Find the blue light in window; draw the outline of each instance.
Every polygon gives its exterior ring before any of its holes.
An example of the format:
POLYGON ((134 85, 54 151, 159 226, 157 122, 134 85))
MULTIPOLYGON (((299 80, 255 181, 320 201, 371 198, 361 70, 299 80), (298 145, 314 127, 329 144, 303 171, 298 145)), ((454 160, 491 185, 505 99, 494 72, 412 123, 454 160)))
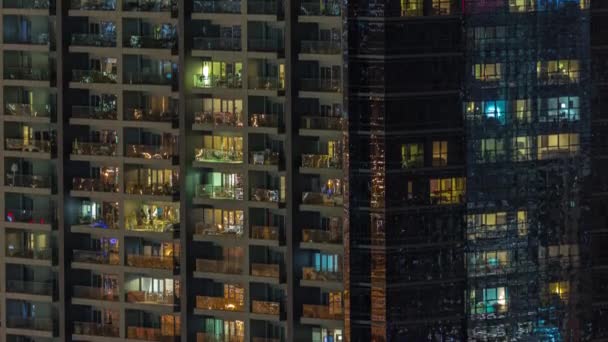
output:
POLYGON ((505 101, 489 101, 484 103, 484 116, 487 118, 495 119, 503 123, 505 119, 505 101))

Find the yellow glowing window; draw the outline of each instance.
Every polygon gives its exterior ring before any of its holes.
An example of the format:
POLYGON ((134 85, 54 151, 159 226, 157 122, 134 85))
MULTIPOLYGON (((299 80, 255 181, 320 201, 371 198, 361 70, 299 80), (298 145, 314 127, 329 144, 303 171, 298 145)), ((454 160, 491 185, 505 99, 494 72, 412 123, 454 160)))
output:
POLYGON ((471 312, 477 314, 485 314, 506 312, 508 302, 507 289, 504 287, 499 287, 495 288, 473 289, 470 292, 471 312))
POLYGON ((517 121, 522 123, 529 122, 531 118, 531 101, 522 99, 520 100, 516 100, 513 102, 514 110, 514 116, 517 121))
POLYGON ((488 64, 477 64, 473 66, 473 75, 477 80, 491 82, 500 80, 502 77, 502 64, 498 63, 492 63, 488 64))
POLYGON ((558 134, 542 135, 538 136, 538 159, 548 159, 569 156, 578 152, 579 146, 579 134, 573 133, 564 133, 562 134, 558 134))
POLYGON ((423 0, 401 0, 401 16, 422 16, 423 14, 423 0))
POLYGON ((512 141, 513 147, 512 149, 513 153, 512 157, 514 161, 525 161, 531 159, 531 146, 532 138, 527 136, 522 136, 520 137, 514 137, 512 141))
POLYGON ((559 296, 562 300, 566 299, 568 297, 569 289, 569 282, 567 281, 561 281, 557 282, 553 282, 549 283, 549 291, 551 294, 559 296))
POLYGON ((455 204, 460 203, 464 200, 465 186, 465 178, 461 177, 452 178, 432 179, 430 181, 430 194, 431 202, 437 204, 455 204))
POLYGON ((413 143, 407 144, 402 145, 401 152, 402 162, 401 160, 402 168, 414 168, 423 166, 424 162, 423 144, 417 143, 413 143))
POLYGON ((481 163, 495 162, 501 159, 505 155, 504 144, 504 139, 499 139, 489 138, 487 139, 482 139, 480 142, 480 153, 477 157, 477 161, 481 163))
POLYGON ((576 83, 579 81, 580 73, 580 65, 578 60, 572 60, 564 59, 562 60, 538 61, 537 64, 537 75, 540 81, 546 84, 555 84, 576 83))
POLYGON ((536 6, 536 0, 509 0, 509 4, 510 12, 522 12, 531 11, 535 10, 536 6))
POLYGON ((448 141, 434 141, 432 144, 433 149, 432 158, 433 156, 432 162, 432 166, 436 167, 443 166, 447 165, 448 155, 448 141))
POLYGON ((436 15, 449 15, 451 11, 451 4, 452 0, 432 0, 432 4, 433 12, 436 15))
POLYGON ((523 236, 527 235, 528 231, 528 225, 527 212, 525 211, 518 211, 517 214, 517 222, 518 234, 519 236, 523 236))

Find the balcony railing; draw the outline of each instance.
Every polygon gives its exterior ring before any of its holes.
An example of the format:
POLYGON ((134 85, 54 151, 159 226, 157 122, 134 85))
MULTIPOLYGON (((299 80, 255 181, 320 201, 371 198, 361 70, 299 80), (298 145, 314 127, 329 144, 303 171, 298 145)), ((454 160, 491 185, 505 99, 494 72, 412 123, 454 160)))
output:
POLYGON ((126 156, 132 158, 152 159, 161 160, 166 160, 170 159, 175 155, 173 146, 144 145, 135 144, 126 144, 126 156))
POLYGON ((19 67, 8 67, 8 66, 4 68, 4 79, 13 80, 19 80, 42 81, 50 81, 52 73, 49 66, 43 68, 19 67))
POLYGON ((126 37, 123 41, 123 47, 127 48, 131 48, 158 49, 173 49, 178 44, 175 37, 170 38, 166 38, 160 39, 153 36, 130 35, 126 37))
POLYGON ((153 304, 170 305, 174 304, 174 296, 171 294, 160 293, 144 291, 127 291, 127 302, 134 303, 146 303, 153 304))
POLYGON ((252 313, 270 315, 279 315, 280 313, 280 303, 278 302, 270 301, 266 301, 252 300, 252 307, 251 309, 252 313))
POLYGON ((51 318, 36 317, 36 318, 31 317, 25 318, 21 316, 8 316, 6 324, 8 328, 21 329, 41 331, 53 331, 54 326, 53 319, 51 318))
POLYGON ((125 116, 125 120, 139 121, 162 122, 170 122, 177 118, 177 113, 172 111, 167 112, 155 110, 147 108, 127 108, 124 110, 125 116))
POLYGON ((344 119, 339 117, 321 116, 302 116, 302 129, 312 129, 327 130, 340 131, 344 129, 344 119))
POLYGON ((72 144, 72 154, 78 155, 97 156, 116 156, 117 144, 112 143, 94 142, 90 142, 74 141, 72 144))
POLYGON ((173 78, 166 75, 152 73, 148 72, 134 71, 127 71, 124 75, 123 82, 126 84, 152 85, 170 85, 174 82, 173 78))
POLYGON ((35 152, 50 153, 52 150, 52 145, 51 141, 39 140, 26 140, 19 138, 6 138, 6 150, 14 151, 35 152))
POLYGON ((257 127, 278 128, 281 116, 274 114, 253 114, 249 116, 249 127, 257 127))
POLYGON ((53 293, 54 286, 52 282, 40 282, 17 280, 7 280, 6 287, 7 285, 6 292, 25 293, 35 295, 51 296, 53 293))
POLYGON ((86 286, 75 285, 73 288, 73 297, 78 298, 109 301, 119 301, 119 288, 106 288, 86 286))
POLYGON ((281 342, 283 341, 279 338, 258 337, 252 337, 252 342, 281 342))
POLYGON ((342 160, 340 157, 328 155, 318 154, 302 154, 302 167, 307 168, 313 168, 336 169, 342 169, 342 160))
POLYGON ((108 83, 113 84, 117 82, 117 74, 105 72, 94 70, 72 70, 72 82, 89 83, 108 83))
POLYGON ((6 175, 6 185, 11 186, 19 187, 40 188, 51 188, 52 184, 53 177, 45 175, 34 175, 14 174, 10 173, 6 175))
POLYGON ((73 324, 74 332, 72 332, 76 335, 100 336, 107 337, 119 337, 120 333, 119 332, 120 330, 118 325, 108 324, 89 322, 81 322, 75 321, 73 324))
POLYGON ((4 44, 15 44, 38 45, 45 45, 49 44, 49 35, 48 31, 43 33, 33 34, 29 37, 24 37, 16 35, 9 35, 4 37, 4 44))
POLYGON ((103 181, 105 180, 94 178, 86 178, 76 177, 72 179, 72 190, 76 191, 99 192, 110 192, 114 193, 119 192, 119 185, 113 182, 103 181))
POLYGON ((241 38, 235 38, 205 37, 193 37, 193 49, 204 50, 232 51, 239 51, 242 49, 241 38))
POLYGON ((251 226, 251 239, 269 240, 276 241, 279 239, 279 226, 251 226))
POLYGON ((242 79, 240 76, 232 75, 222 76, 218 76, 210 75, 206 77, 201 74, 194 74, 194 81, 193 85, 197 88, 224 88, 235 89, 242 88, 242 79))
POLYGON ((309 40, 305 40, 301 42, 301 53, 312 54, 340 54, 342 50, 341 46, 339 41, 329 41, 309 40))
POLYGON ((123 11, 131 11, 154 12, 166 12, 171 11, 173 6, 177 6, 174 1, 157 0, 126 0, 123 4, 123 11))
POLYGON ((247 0, 247 8, 248 14, 258 14, 273 15, 277 14, 277 2, 272 0, 262 1, 251 1, 247 0))
POLYGON ((247 41, 248 49, 249 51, 268 52, 276 52, 284 49, 284 44, 283 37, 277 37, 273 39, 261 39, 249 38, 247 41))
POLYGON ((132 231, 149 232, 158 233, 173 232, 176 228, 179 222, 171 221, 164 219, 156 219, 152 222, 147 223, 143 222, 135 226, 128 221, 125 223, 126 229, 132 231))
POLYGON ((230 187, 207 185, 199 185, 196 189, 196 197, 215 199, 236 200, 244 200, 244 187, 230 187))
POLYGON ((306 229, 305 229, 302 229, 302 242, 325 243, 342 243, 342 236, 341 231, 337 229, 331 230, 306 229))
POLYGON ((211 13, 215 13, 219 14, 223 13, 228 14, 236 14, 241 13, 241 2, 233 0, 195 0, 193 10, 194 12, 211 13))
POLYGON ((269 264, 255 263, 251 263, 251 275, 259 277, 278 278, 280 277, 280 265, 276 264, 269 264))
POLYGON ((245 340, 244 336, 228 335, 210 333, 198 332, 196 336, 196 342, 244 342, 245 340))
POLYGON ((196 259, 196 271, 199 272, 220 273, 223 274, 243 274, 242 261, 243 260, 235 261, 213 260, 209 259, 196 259))
POLYGON ((30 9, 48 9, 54 7, 54 2, 47 0, 7 0, 3 2, 3 8, 9 8, 30 9))
POLYGON ((231 236, 240 237, 243 233, 244 228, 242 224, 215 224, 202 222, 198 222, 195 227, 196 234, 200 235, 215 236, 231 236))
POLYGON ((243 163, 243 152, 238 150, 230 150, 232 151, 216 149, 208 148, 195 148, 195 157, 197 161, 202 162, 232 163, 243 163))
POLYGON ((302 270, 304 280, 317 281, 342 281, 342 272, 334 272, 322 271, 318 270, 313 267, 303 267, 302 270))
POLYGON ((161 328, 153 328, 133 326, 127 326, 127 338, 129 339, 149 341, 161 341, 161 328))
POLYGON ((340 2, 335 2, 331 1, 329 2, 320 3, 318 2, 302 2, 300 5, 300 15, 309 16, 341 16, 341 6, 340 2))
POLYGON ((334 207, 343 206, 343 198, 341 194, 333 195, 329 195, 324 193, 316 192, 303 192, 302 195, 302 204, 317 205, 334 207))
POLYGON ((308 318, 318 319, 339 320, 343 320, 343 315, 341 310, 330 310, 330 306, 320 305, 303 304, 303 309, 302 316, 308 318))
POLYGON ((94 106, 72 106, 72 118, 86 119, 109 120, 117 120, 117 110, 114 108, 102 108, 94 106))
POLYGON ((240 312, 244 311, 244 304, 236 300, 222 297, 196 296, 196 309, 227 311, 236 311, 240 312))
POLYGON ((284 90, 284 80, 276 76, 254 76, 248 78, 248 88, 256 90, 284 90))
POLYGON ((279 163, 280 157, 279 153, 274 151, 268 150, 263 150, 261 151, 254 151, 250 153, 250 163, 254 165, 278 165, 279 163))
POLYGON ((51 113, 51 106, 47 104, 48 105, 36 105, 24 103, 6 103, 4 115, 16 116, 25 117, 50 117, 51 113))
POLYGON ((127 254, 127 266, 159 269, 170 269, 170 270, 174 268, 175 259, 173 257, 155 256, 151 256, 132 254, 127 254))
POLYGON ((311 78, 302 78, 300 84, 301 90, 306 91, 331 92, 341 92, 341 80, 337 79, 312 78, 311 78))
POLYGON ((125 193, 133 195, 141 195, 164 196, 172 196, 178 194, 178 185, 169 183, 142 184, 135 182, 127 182, 125 193))
POLYGON ((118 251, 105 251, 83 250, 72 250, 73 254, 73 262, 79 262, 97 264, 116 265, 120 264, 120 260, 118 251))
POLYGON ((86 10, 91 11, 89 10, 106 11, 114 11, 116 8, 116 0, 72 0, 71 3, 70 9, 77 10, 86 10))
POLYGON ((202 112, 195 112, 195 124, 206 124, 218 126, 241 127, 243 126, 243 123, 241 113, 225 112, 215 112, 206 111, 202 112))
POLYGON ((53 210, 47 209, 27 209, 11 208, 7 208, 5 211, 6 215, 5 219, 7 223, 8 222, 16 222, 36 224, 48 224, 52 223, 55 219, 55 214, 53 210))
POLYGON ((116 35, 101 34, 79 33, 73 33, 71 37, 71 46, 80 46, 103 47, 116 47, 116 35))
POLYGON ((11 249, 9 248, 6 252, 7 257, 11 257, 28 259, 41 260, 51 260, 53 251, 52 248, 15 248, 11 249))
POLYGON ((276 189, 253 188, 251 190, 251 197, 250 197, 252 201, 263 202, 267 202, 276 203, 283 202, 284 198, 281 198, 281 194, 280 190, 276 189))

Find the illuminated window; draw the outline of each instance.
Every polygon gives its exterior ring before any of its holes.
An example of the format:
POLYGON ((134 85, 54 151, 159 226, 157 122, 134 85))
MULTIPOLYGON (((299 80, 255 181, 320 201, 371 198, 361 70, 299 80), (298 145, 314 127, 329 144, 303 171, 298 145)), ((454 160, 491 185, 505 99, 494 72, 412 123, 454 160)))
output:
POLYGON ((552 60, 550 61, 541 61, 537 62, 537 75, 540 82, 544 84, 557 84, 578 83, 580 75, 579 62, 578 60, 552 60))
POLYGON ((205 318, 204 323, 204 327, 205 333, 211 336, 217 336, 217 339, 221 339, 229 341, 233 340, 240 341, 244 340, 244 334, 245 328, 244 321, 238 321, 240 320, 233 321, 225 320, 214 318, 205 318))
POLYGON ((532 155, 531 150, 531 146, 532 138, 527 136, 523 136, 519 137, 514 137, 512 141, 513 146, 512 147, 512 157, 513 161, 525 161, 530 160, 532 155))
POLYGON ((531 11, 535 10, 536 6, 536 0, 509 0, 509 4, 510 12, 522 12, 531 11))
POLYGON ((196 233, 208 235, 228 234, 243 235, 244 213, 242 210, 229 210, 206 208, 203 211, 203 222, 196 225, 196 233))
POLYGON ((579 148, 579 134, 573 133, 565 133, 561 134, 538 135, 538 159, 547 159, 563 157, 567 157, 577 153, 579 148))
POLYGON ((475 27, 474 29, 468 30, 468 35, 469 41, 472 41, 477 49, 485 50, 487 48, 492 48, 494 44, 504 41, 506 34, 506 30, 504 26, 491 26, 487 27, 475 27))
POLYGON ((464 200, 465 184, 465 178, 459 177, 455 178, 430 179, 430 194, 431 202, 435 204, 455 204, 460 203, 464 200))
POLYGON ((523 100, 517 100, 513 101, 513 118, 518 122, 522 123, 526 123, 530 121, 531 117, 531 101, 522 99, 523 100))
POLYGON ((228 284, 224 284, 224 293, 225 305, 227 309, 232 310, 236 310, 241 311, 244 305, 244 297, 245 291, 243 287, 239 285, 228 284))
POLYGON ((480 152, 477 156, 477 163, 489 163, 496 162, 502 160, 505 154, 504 145, 504 139, 487 138, 489 139, 482 139, 480 142, 480 152))
POLYGON ((432 0, 432 4, 433 14, 436 15, 449 15, 451 12, 451 4, 452 0, 432 0))
POLYGON ((502 64, 498 63, 491 63, 489 64, 477 64, 473 66, 473 74, 476 79, 481 81, 492 82, 499 81, 502 77, 502 64))
POLYGON ((401 0, 401 16, 422 16, 423 14, 423 0, 401 0))
POLYGON ((528 225, 527 212, 525 211, 518 211, 517 214, 517 221, 518 235, 520 236, 524 236, 528 234, 528 225))
POLYGON ((401 152, 402 164, 402 168, 411 168, 422 167, 424 163, 423 144, 417 143, 412 143, 410 144, 406 144, 402 145, 401 152))
POLYGON ((194 73, 194 87, 209 88, 215 87, 228 88, 240 88, 242 85, 242 63, 237 62, 202 61, 198 71, 194 73))
POLYGON ((567 281, 560 281, 558 282, 553 282, 549 283, 549 290, 550 294, 559 296, 562 301, 568 297, 569 289, 569 282, 567 281))
POLYGON ((484 118, 489 119, 494 119, 504 124, 505 119, 506 109, 505 101, 485 101, 484 104, 484 118))
POLYGON ((500 313, 507 311, 507 305, 508 301, 507 290, 505 287, 498 287, 496 288, 487 288, 479 290, 473 290, 470 294, 471 312, 477 314, 500 313))
POLYGON ((341 271, 341 262, 339 257, 337 254, 315 253, 314 256, 314 267, 315 271, 319 272, 323 272, 336 273, 341 271))
POLYGON ((508 266, 508 255, 507 251, 502 250, 500 251, 487 251, 475 253, 469 253, 468 260, 469 271, 482 274, 488 272, 493 272, 505 267, 508 266))
POLYGON ((342 294, 341 292, 330 292, 329 295, 329 311, 330 315, 341 315, 343 311, 343 307, 342 294))
POLYGON ((433 146, 432 161, 432 166, 434 167, 443 166, 447 165, 448 157, 448 141, 434 141, 432 145, 433 146))
POLYGON ((568 97, 567 95, 563 97, 549 98, 543 101, 546 107, 546 111, 541 111, 540 121, 558 121, 565 120, 574 121, 579 120, 579 108, 580 104, 579 97, 575 96, 568 97))

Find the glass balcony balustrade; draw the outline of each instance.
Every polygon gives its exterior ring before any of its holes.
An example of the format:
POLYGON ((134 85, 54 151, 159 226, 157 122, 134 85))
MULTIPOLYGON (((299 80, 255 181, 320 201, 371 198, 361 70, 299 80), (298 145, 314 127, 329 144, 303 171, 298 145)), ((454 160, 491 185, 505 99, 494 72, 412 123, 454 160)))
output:
POLYGON ((91 250, 81 250, 75 249, 72 250, 73 256, 72 260, 75 262, 89 263, 93 264, 120 265, 120 260, 118 250, 113 250, 109 251, 105 250, 101 251, 91 250))
POLYGON ((4 115, 12 116, 25 117, 42 117, 46 118, 51 117, 52 109, 50 104, 40 104, 18 103, 6 103, 4 115))
POLYGON ((244 227, 242 223, 226 224, 217 224, 202 222, 198 222, 195 227, 195 233, 199 235, 216 236, 229 236, 238 237, 242 236, 244 231, 244 227))
POLYGON ((329 169, 342 169, 342 159, 340 156, 319 154, 302 154, 302 167, 306 168, 329 169))
POLYGON ((205 124, 218 126, 237 127, 243 127, 243 122, 242 117, 240 113, 226 112, 217 112, 204 111, 200 112, 195 112, 195 124, 205 124))
POLYGON ((241 1, 235 0, 195 0, 193 4, 193 12, 204 13, 229 14, 236 14, 241 13, 241 1))
POLYGON ((54 177, 46 175, 30 175, 11 173, 6 174, 5 185, 16 187, 24 187, 36 189, 50 189, 52 186, 52 182, 54 177))
POLYGON ((83 322, 75 321, 73 324, 73 334, 76 335, 99 336, 104 337, 120 337, 120 330, 118 324, 109 324, 90 322, 83 322))
POLYGON ((217 273, 226 274, 243 274, 242 260, 233 260, 227 261, 223 260, 201 259, 196 259, 196 271, 199 272, 217 273))
POLYGON ((243 150, 229 149, 230 150, 225 149, 203 148, 195 148, 195 157, 197 161, 202 162, 229 163, 233 163, 237 164, 243 163, 243 150))
POLYGON ((251 227, 251 239, 267 240, 278 241, 279 237, 279 226, 265 226, 255 225, 251 227))
POLYGON ((49 81, 54 74, 52 69, 48 66, 44 67, 18 67, 4 66, 4 80, 17 80, 40 81, 49 81))
POLYGON ((76 177, 72 179, 72 190, 76 191, 99 192, 108 192, 115 193, 120 192, 119 185, 112 180, 107 180, 99 178, 92 178, 76 177))
POLYGON ((35 152, 44 153, 48 153, 52 152, 52 148, 53 144, 50 140, 37 140, 18 138, 5 138, 5 149, 11 151, 35 152))
POLYGON ((221 297, 201 296, 196 296, 196 308, 199 309, 208 310, 231 311, 236 311, 240 312, 244 311, 244 305, 241 301, 234 299, 221 297))
POLYGON ((55 220, 55 212, 51 209, 34 209, 12 208, 6 208, 5 211, 5 222, 15 222, 35 224, 52 224, 55 220))
POLYGON ((259 277, 278 278, 280 277, 280 265, 276 264, 269 264, 255 263, 251 263, 251 275, 259 277))
POLYGON ((233 200, 244 200, 244 188, 237 186, 217 186, 206 184, 208 185, 199 185, 196 189, 196 196, 202 198, 218 199, 233 200))
POLYGON ((73 298, 79 298, 95 300, 112 301, 119 301, 119 289, 115 287, 103 288, 104 287, 85 286, 76 285, 72 287, 73 291, 73 298))
POLYGON ((312 281, 335 281, 339 282, 342 281, 342 272, 338 272, 322 271, 317 269, 313 267, 302 267, 302 279, 312 281))
POLYGON ((279 302, 271 301, 252 300, 251 305, 251 313, 270 315, 280 315, 280 308, 281 306, 279 302))
POLYGON ((344 125, 345 121, 343 118, 339 117, 315 116, 303 116, 301 119, 301 128, 304 129, 327 130, 335 130, 340 131, 344 129, 344 125))
POLYGON ((323 305, 319 305, 303 304, 302 316, 308 318, 318 319, 337 320, 343 320, 343 313, 339 310, 331 310, 330 306, 323 305))
POLYGON ((127 254, 127 266, 137 267, 157 269, 164 269, 173 270, 175 262, 175 258, 171 256, 168 257, 164 256, 154 256, 134 254, 127 254))

